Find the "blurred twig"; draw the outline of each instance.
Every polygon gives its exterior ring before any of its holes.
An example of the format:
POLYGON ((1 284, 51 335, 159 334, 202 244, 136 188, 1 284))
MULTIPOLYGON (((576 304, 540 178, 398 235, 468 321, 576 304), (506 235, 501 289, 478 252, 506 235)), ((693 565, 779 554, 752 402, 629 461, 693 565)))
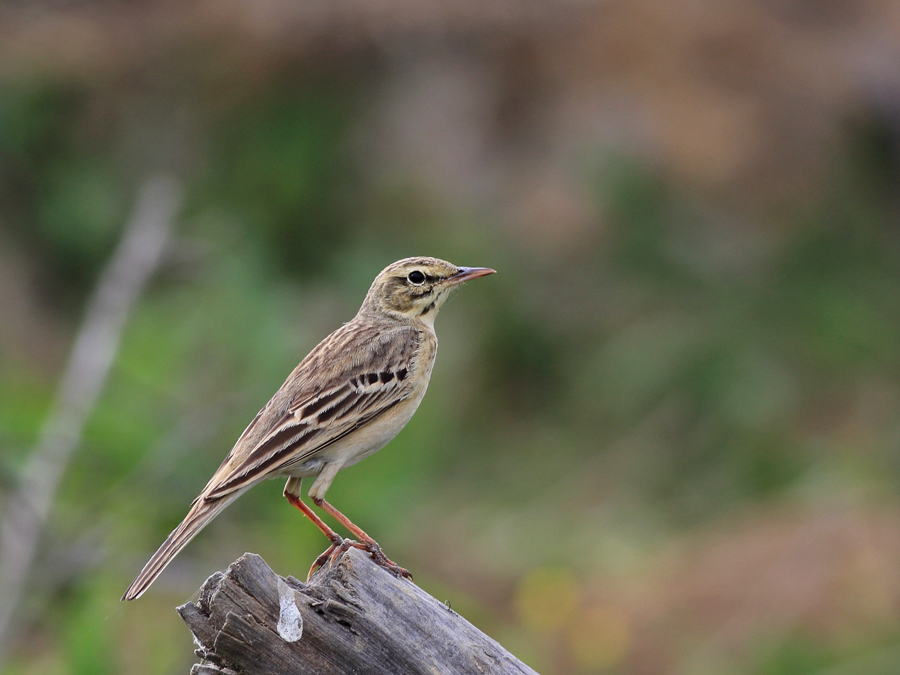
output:
POLYGON ((140 192, 133 215, 111 260, 99 279, 87 307, 87 311, 59 386, 54 403, 42 428, 36 445, 22 470, 17 488, 8 498, 0 523, 0 662, 11 640, 14 613, 23 594, 44 525, 52 507, 58 485, 73 452, 79 445, 84 426, 103 387, 116 354, 125 322, 148 279, 158 267, 168 236, 172 221, 180 205, 180 188, 171 177, 160 176, 148 180, 140 192))

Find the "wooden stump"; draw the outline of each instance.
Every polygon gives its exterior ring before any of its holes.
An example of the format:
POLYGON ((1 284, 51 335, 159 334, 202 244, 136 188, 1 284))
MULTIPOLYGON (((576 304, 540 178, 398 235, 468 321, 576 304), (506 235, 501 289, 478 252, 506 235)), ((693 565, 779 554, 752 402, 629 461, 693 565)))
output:
POLYGON ((232 564, 225 573, 217 572, 204 583, 197 604, 187 603, 177 609, 195 637, 202 662, 192 667, 191 675, 321 675, 363 673, 370 675, 426 674, 433 675, 456 674, 536 675, 536 673, 467 621, 408 580, 395 578, 363 552, 351 548, 330 567, 319 569, 308 584, 276 575, 258 555, 247 553, 232 564))

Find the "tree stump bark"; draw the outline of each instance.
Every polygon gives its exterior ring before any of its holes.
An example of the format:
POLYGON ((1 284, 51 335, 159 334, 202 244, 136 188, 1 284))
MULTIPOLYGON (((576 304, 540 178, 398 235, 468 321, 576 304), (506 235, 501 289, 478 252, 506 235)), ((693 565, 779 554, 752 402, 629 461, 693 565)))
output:
POLYGON ((218 572, 205 581, 197 604, 187 603, 177 610, 193 633, 202 662, 192 666, 191 675, 325 675, 355 673, 374 675, 422 674, 437 675, 453 674, 538 675, 509 652, 452 610, 405 579, 398 579, 373 562, 369 555, 352 547, 332 565, 319 569, 309 583, 276 575, 259 555, 247 553, 229 566, 225 573, 218 572))

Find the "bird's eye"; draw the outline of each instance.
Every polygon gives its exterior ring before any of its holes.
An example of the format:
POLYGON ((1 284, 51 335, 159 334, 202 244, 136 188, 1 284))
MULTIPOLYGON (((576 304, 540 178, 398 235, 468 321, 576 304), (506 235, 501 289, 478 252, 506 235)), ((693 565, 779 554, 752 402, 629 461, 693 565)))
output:
POLYGON ((422 285, 425 281, 425 276, 420 270, 414 270, 409 273, 407 278, 410 283, 414 285, 418 286, 422 285))

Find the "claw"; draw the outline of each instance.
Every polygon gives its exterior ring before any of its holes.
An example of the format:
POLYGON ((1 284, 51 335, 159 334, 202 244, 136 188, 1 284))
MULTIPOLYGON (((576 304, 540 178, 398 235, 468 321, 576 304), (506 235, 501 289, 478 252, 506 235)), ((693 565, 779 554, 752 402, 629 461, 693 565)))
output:
POLYGON ((357 548, 366 549, 366 545, 351 539, 346 539, 336 536, 333 540, 332 544, 321 554, 317 557, 311 566, 307 576, 308 583, 314 572, 328 561, 329 567, 333 566, 342 553, 352 548, 357 548))
POLYGON ((341 553, 353 547, 367 551, 372 557, 374 562, 399 578, 413 579, 411 573, 386 557, 381 548, 373 539, 325 500, 320 498, 313 497, 314 503, 334 517, 362 541, 362 543, 352 540, 344 540, 326 525, 300 500, 291 494, 285 493, 289 500, 299 508, 311 519, 316 523, 320 530, 328 536, 332 544, 325 552, 316 559, 310 569, 307 581, 311 578, 314 571, 328 560, 332 566, 341 553))
POLYGON ((317 568, 321 567, 337 547, 333 543, 329 548, 315 559, 309 570, 306 581, 309 582, 313 574, 317 568))
POLYGON ((357 542, 348 539, 344 539, 339 546, 335 547, 330 557, 329 563, 329 567, 332 567, 339 556, 350 548, 358 545, 357 542))
POLYGON ((370 539, 362 547, 369 552, 372 557, 374 562, 385 569, 398 578, 406 578, 412 580, 413 578, 412 574, 407 570, 386 557, 381 548, 375 541, 370 539))

